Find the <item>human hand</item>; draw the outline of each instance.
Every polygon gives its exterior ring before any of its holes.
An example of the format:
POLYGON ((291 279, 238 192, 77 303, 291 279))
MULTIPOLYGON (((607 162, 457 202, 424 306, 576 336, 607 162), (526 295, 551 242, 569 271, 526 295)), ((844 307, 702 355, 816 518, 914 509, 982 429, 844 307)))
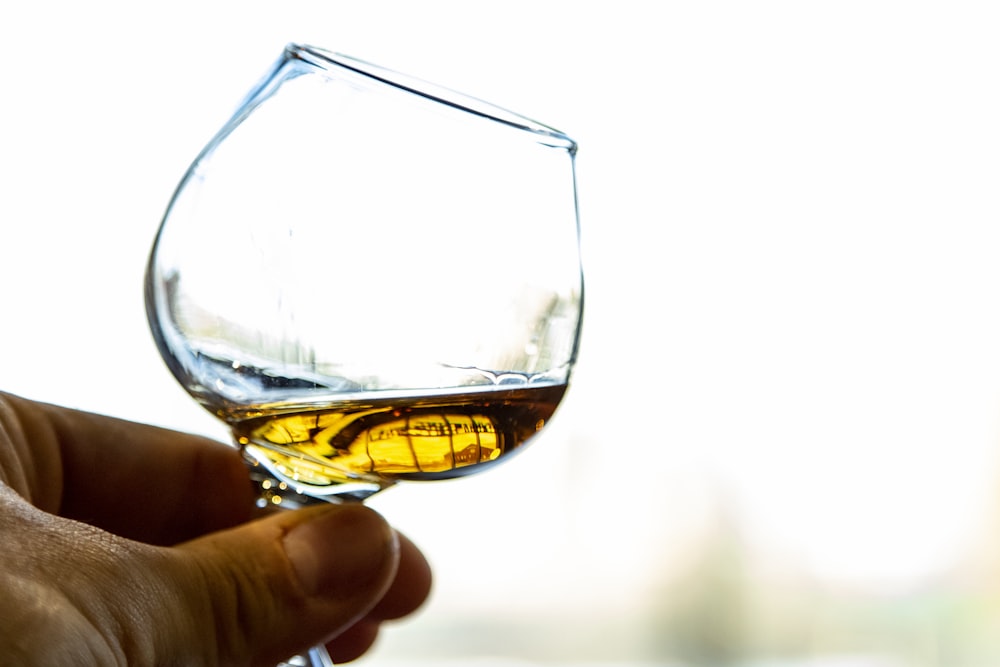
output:
POLYGON ((272 665, 323 641, 338 664, 356 658, 370 647, 382 621, 411 613, 425 600, 430 588, 430 568, 417 548, 373 511, 361 505, 330 505, 275 513, 255 520, 252 491, 243 462, 234 448, 195 436, 35 402, 0 393, 0 537, 5 547, 0 566, 0 663, 23 665, 272 665))

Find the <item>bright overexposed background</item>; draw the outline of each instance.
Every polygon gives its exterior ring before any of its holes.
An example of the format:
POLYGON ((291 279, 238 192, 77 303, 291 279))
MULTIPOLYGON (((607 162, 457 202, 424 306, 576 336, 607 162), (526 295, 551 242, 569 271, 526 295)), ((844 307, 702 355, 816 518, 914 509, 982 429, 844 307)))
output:
POLYGON ((988 667, 1000 663, 1000 493, 1000 9, 988 2, 689 2, 451 1, 141 2, 55 0, 4 4, 0 19, 0 388, 34 398, 225 438, 225 430, 185 395, 165 369, 147 332, 140 288, 146 253, 172 189, 196 153, 289 40, 316 43, 482 97, 564 130, 579 141, 578 182, 588 285, 587 317, 580 364, 564 406, 535 446, 493 473, 460 481, 394 489, 371 503, 424 548, 438 576, 433 596, 420 615, 388 629, 364 665, 480 664, 735 665, 750 667, 988 667))

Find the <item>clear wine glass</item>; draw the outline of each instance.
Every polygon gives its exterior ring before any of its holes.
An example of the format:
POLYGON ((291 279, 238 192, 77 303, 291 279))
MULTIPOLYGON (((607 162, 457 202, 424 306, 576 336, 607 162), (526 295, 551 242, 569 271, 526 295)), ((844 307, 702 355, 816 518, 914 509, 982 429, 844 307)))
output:
MULTIPOLYGON (((575 142, 559 131, 497 107, 378 66, 318 48, 292 44, 192 163, 170 202, 150 255, 145 285, 147 315, 158 349, 175 377, 198 402, 230 426, 261 493, 258 503, 293 507, 324 501, 362 500, 398 482, 437 480, 483 471, 517 451, 548 422, 564 394, 577 353, 583 301, 574 173, 575 142)), ((316 650, 309 664, 331 664, 316 650)))

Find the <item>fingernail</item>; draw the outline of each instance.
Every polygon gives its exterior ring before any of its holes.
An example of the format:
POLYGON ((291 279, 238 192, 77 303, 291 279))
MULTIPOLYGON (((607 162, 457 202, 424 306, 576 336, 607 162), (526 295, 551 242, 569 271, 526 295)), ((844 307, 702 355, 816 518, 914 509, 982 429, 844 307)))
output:
POLYGON ((376 579, 387 576, 389 561, 398 557, 398 544, 396 534, 379 514, 361 505, 334 505, 316 511, 317 516, 295 526, 284 538, 284 549, 306 592, 311 595, 330 597, 346 596, 372 585, 376 579))

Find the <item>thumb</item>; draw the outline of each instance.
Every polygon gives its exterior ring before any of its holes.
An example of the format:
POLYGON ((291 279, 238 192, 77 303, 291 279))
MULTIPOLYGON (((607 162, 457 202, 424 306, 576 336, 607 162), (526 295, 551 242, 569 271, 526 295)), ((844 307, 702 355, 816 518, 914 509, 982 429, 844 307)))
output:
POLYGON ((4 664, 45 665, 272 665, 342 632, 380 602, 394 578, 399 564, 399 537, 377 513, 361 505, 329 505, 282 512, 174 547, 159 547, 128 540, 83 523, 39 511, 0 481, 0 537, 5 538, 5 557, 0 562, 0 587, 5 597, 0 609, 0 651, 4 664))
POLYGON ((273 664, 330 639, 360 619, 380 601, 393 580, 400 559, 397 534, 377 513, 362 505, 326 505, 291 512, 281 511, 261 520, 200 538, 170 550, 170 566, 164 571, 174 581, 168 608, 161 611, 167 617, 188 619, 160 639, 165 650, 176 650, 176 646, 201 646, 205 656, 217 655, 219 664, 273 664))

